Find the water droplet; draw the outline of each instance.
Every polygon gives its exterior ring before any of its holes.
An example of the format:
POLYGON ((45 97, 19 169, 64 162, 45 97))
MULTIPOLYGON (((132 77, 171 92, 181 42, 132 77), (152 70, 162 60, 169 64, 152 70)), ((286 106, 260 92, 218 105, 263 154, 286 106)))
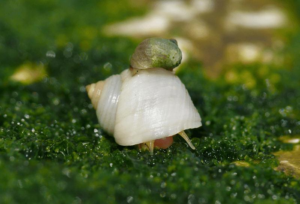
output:
POLYGON ((54 51, 50 50, 46 52, 46 57, 53 58, 57 57, 56 56, 56 53, 54 51))
POLYGON ((84 52, 80 54, 80 60, 83 61, 87 60, 88 58, 88 54, 84 52))
POLYGON ((104 64, 103 68, 106 70, 111 70, 112 68, 112 64, 109 62, 108 62, 104 64))
POLYGON ((164 198, 166 195, 166 193, 165 192, 161 192, 160 195, 160 197, 164 198))
POLYGON ((80 86, 80 90, 79 88, 80 92, 86 92, 86 90, 85 86, 80 86))
POLYGON ((191 193, 188 197, 188 203, 190 203, 188 204, 193 203, 194 199, 195 201, 195 196, 192 194, 191 193))
POLYGON ((166 182, 162 182, 161 184, 161 188, 165 188, 167 186, 166 182))
POLYGON ((132 196, 128 196, 130 197, 127 197, 127 203, 131 203, 133 201, 133 197, 132 196))

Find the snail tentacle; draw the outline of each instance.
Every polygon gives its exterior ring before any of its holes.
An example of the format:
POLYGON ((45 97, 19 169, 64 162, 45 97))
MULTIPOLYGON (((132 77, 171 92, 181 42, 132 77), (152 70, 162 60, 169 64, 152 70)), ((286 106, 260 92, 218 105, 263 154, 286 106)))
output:
POLYGON ((155 140, 151 140, 153 141, 149 141, 144 144, 148 147, 150 154, 151 155, 153 155, 154 148, 154 144, 155 140))
POLYGON ((187 135, 184 131, 182 131, 178 133, 183 139, 187 142, 191 149, 195 150, 195 148, 191 141, 187 135))

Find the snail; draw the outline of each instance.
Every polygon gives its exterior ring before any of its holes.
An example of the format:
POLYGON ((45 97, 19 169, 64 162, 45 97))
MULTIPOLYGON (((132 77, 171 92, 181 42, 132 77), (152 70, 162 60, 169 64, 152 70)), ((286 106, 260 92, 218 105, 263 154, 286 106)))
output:
POLYGON ((86 87, 87 92, 93 106, 96 110, 97 117, 100 124, 104 130, 115 138, 116 143, 122 146, 130 146, 135 145, 146 146, 152 155, 153 153, 154 145, 166 148, 173 143, 172 136, 177 134, 181 135, 192 149, 196 149, 195 148, 186 134, 183 130, 201 127, 201 118, 190 97, 185 87, 178 77, 171 70, 180 64, 182 56, 181 51, 178 46, 176 40, 172 40, 157 38, 150 38, 143 41, 136 49, 130 60, 130 68, 125 70, 121 74, 111 76, 103 81, 91 84, 86 87))

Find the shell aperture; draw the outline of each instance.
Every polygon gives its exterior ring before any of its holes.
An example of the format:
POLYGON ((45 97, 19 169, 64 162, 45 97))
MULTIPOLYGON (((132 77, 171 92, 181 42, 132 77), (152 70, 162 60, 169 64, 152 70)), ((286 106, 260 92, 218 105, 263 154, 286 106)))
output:
POLYGON ((130 63, 132 68, 140 69, 157 68, 162 68, 166 69, 171 70, 176 67, 181 63, 182 55, 181 51, 178 46, 176 40, 172 39, 148 38, 139 44, 131 58, 130 63))

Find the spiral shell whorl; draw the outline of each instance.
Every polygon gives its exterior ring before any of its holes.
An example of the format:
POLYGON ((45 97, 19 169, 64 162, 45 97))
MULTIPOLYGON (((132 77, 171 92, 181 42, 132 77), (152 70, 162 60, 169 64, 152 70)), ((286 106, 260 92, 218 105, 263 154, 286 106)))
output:
POLYGON ((105 82, 106 81, 99 81, 99 82, 91 84, 86 86, 86 88, 88 95, 92 102, 93 107, 96 109, 97 109, 97 106, 100 99, 101 93, 103 89, 105 82))
POLYGON ((120 75, 113 75, 108 78, 104 81, 100 81, 96 83, 87 86, 86 89, 88 93, 88 95, 92 102, 93 106, 96 110, 97 117, 99 122, 104 130, 109 133, 112 134, 114 133, 115 121, 118 104, 118 102, 121 90, 122 83, 120 75))
POLYGON ((171 70, 176 67, 181 63, 182 55, 181 51, 177 45, 177 41, 173 39, 169 40, 170 39, 152 38, 148 38, 139 44, 131 58, 130 63, 132 68, 140 69, 157 68, 162 68, 166 69, 171 70))

